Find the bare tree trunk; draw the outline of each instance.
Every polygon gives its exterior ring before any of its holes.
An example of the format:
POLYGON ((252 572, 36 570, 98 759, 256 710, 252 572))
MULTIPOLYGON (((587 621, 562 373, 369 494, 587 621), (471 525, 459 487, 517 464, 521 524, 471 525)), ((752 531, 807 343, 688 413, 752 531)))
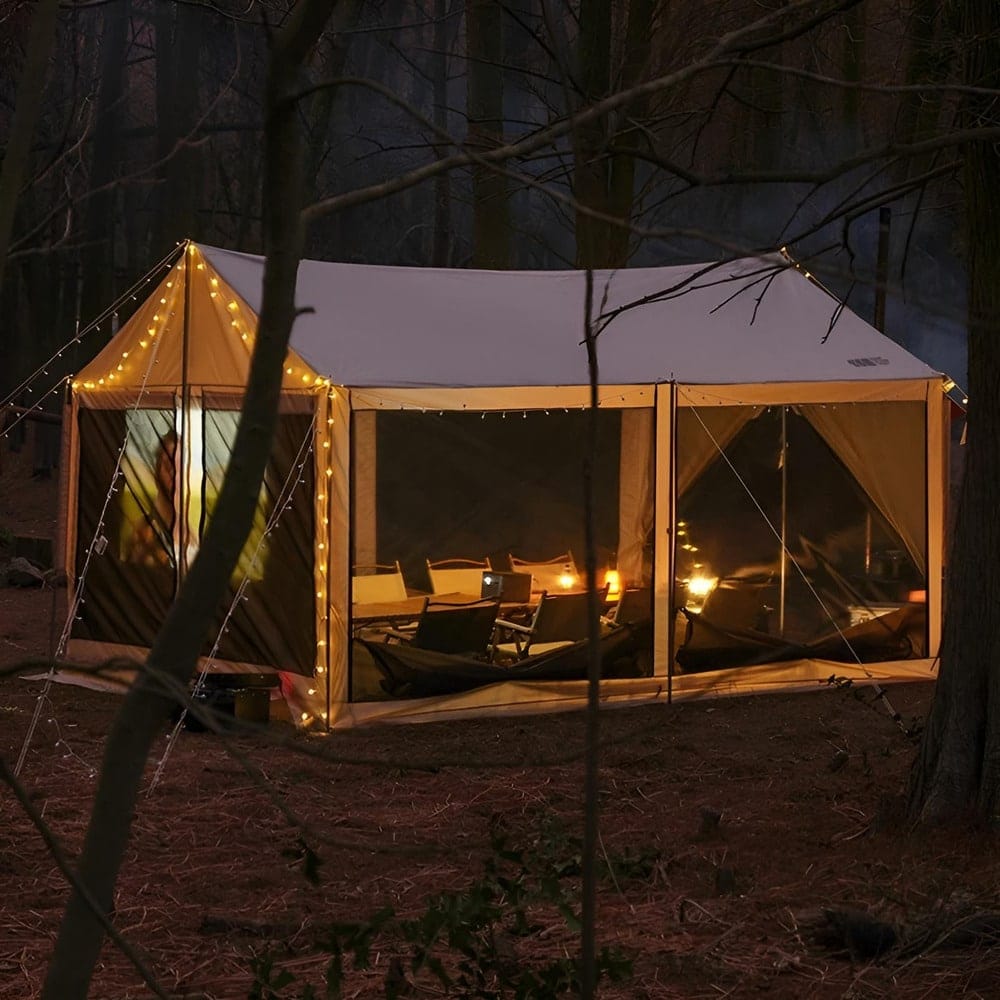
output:
MULTIPOLYGON (((332 11, 326 0, 301 0, 273 44, 267 90, 265 156, 265 265, 261 314, 249 381, 231 459, 218 502, 198 555, 156 639, 144 669, 130 691, 110 731, 92 813, 77 874, 105 914, 111 913, 114 888, 127 843, 140 783, 151 746, 163 727, 173 701, 159 676, 186 685, 194 670, 203 642, 251 526, 275 428, 287 344, 295 316, 294 292, 303 239, 301 219, 302 153, 296 103, 291 97, 300 67, 332 11)), ((73 891, 67 905, 43 993, 43 1000, 85 1000, 104 934, 101 924, 80 893, 73 891)))
MULTIPOLYGON (((911 776, 909 806, 912 819, 935 823, 973 818, 994 826, 1000 819, 1000 600, 995 588, 997 555, 1000 550, 1000 523, 996 516, 995 488, 1000 479, 1000 233, 995 220, 995 198, 1000 186, 1000 151, 994 142, 972 142, 965 151, 966 228, 968 247, 969 297, 968 334, 969 399, 965 473, 961 485, 947 585, 940 676, 920 751, 911 776)), ((972 87, 1000 87, 1000 6, 967 0, 962 4, 966 67, 965 80, 972 87)), ((966 110, 968 125, 996 128, 1000 123, 996 102, 978 95, 970 98, 966 110)))
MULTIPOLYGON (((339 113, 343 120, 349 118, 344 94, 341 87, 327 86, 318 90, 308 101, 304 111, 308 127, 306 157, 304 202, 315 201, 331 171, 331 159, 334 172, 337 168, 337 140, 331 141, 331 127, 339 113)), ((322 52, 317 54, 318 71, 327 79, 335 79, 344 75, 351 45, 361 12, 361 0, 342 0, 336 6, 334 16, 322 44, 322 52)), ((328 233, 314 232, 306 253, 323 257, 332 250, 335 259, 339 259, 343 249, 335 244, 331 247, 328 233)))
MULTIPOLYGON (((468 144, 474 151, 482 153, 501 145, 503 140, 503 9, 499 0, 466 0, 468 144)), ((473 231, 473 267, 503 269, 510 266, 510 231, 507 183, 504 173, 475 164, 472 169, 473 231)))
MULTIPOLYGON (((624 123, 612 140, 614 151, 610 166, 608 207, 611 214, 622 222, 620 226, 609 226, 605 267, 624 267, 628 264, 630 245, 629 225, 632 220, 635 198, 636 147, 645 141, 638 120, 644 116, 648 105, 648 101, 635 101, 624 107, 621 117, 624 123)), ((638 85, 648 71, 654 14, 657 4, 656 0, 630 0, 620 85, 623 90, 638 85)))
MULTIPOLYGON (((448 85, 449 51, 446 18, 448 10, 447 0, 434 0, 433 109, 433 122, 441 132, 447 132, 448 122, 448 85)), ((443 172, 434 180, 434 217, 431 258, 432 266, 447 267, 451 256, 450 208, 451 194, 449 173, 443 172)), ((450 152, 444 144, 435 144, 435 154, 440 160, 450 152)))
POLYGON ((32 141, 42 101, 47 73, 56 33, 59 5, 58 0, 40 0, 35 11, 27 44, 26 57, 18 85, 16 103, 0 172, 0 289, 3 285, 6 261, 19 194, 25 179, 32 141))
POLYGON ((86 205, 84 233, 85 251, 82 257, 82 314, 85 319, 91 319, 114 298, 115 191, 113 185, 121 155, 119 144, 123 97, 123 87, 130 12, 130 0, 112 0, 103 10, 104 26, 101 41, 101 77, 91 145, 91 163, 89 183, 92 193, 86 205))
POLYGON ((905 83, 909 86, 926 86, 927 90, 906 95, 902 101, 898 131, 899 140, 905 144, 933 135, 941 105, 941 92, 931 85, 937 81, 949 56, 941 38, 944 18, 942 12, 944 6, 937 0, 912 0, 907 33, 909 45, 905 73, 905 83))
MULTIPOLYGON (((864 77, 866 54, 867 11, 863 3, 848 9, 844 14, 842 49, 842 74, 845 81, 856 84, 861 82, 864 77)), ((852 148, 860 143, 860 91, 848 86, 843 92, 841 112, 844 124, 851 137, 852 148)))
MULTIPOLYGON (((640 122, 649 104, 645 99, 624 105, 616 119, 621 123, 614 127, 605 118, 579 128, 574 168, 574 196, 578 204, 576 219, 577 251, 577 267, 625 267, 629 261, 630 230, 635 200, 636 151, 645 138, 640 122), (608 218, 594 218, 593 211, 608 218)), ((626 14, 609 0, 585 0, 581 8, 579 53, 580 77, 585 105, 606 95, 612 89, 627 89, 641 82, 648 69, 656 0, 633 0, 629 3, 621 51, 621 70, 616 73, 612 65, 612 23, 626 14)))
MULTIPOLYGON (((581 207, 608 215, 609 158, 607 124, 605 119, 596 119, 576 129, 576 140, 573 193, 578 206, 576 217, 576 267, 592 268, 602 266, 608 242, 608 224, 578 208, 581 207)), ((583 104, 589 103, 605 96, 610 88, 611 34, 611 0, 581 0, 578 69, 583 104)))
POLYGON ((192 133, 198 119, 200 86, 201 13, 197 7, 186 4, 160 4, 155 8, 156 28, 156 103, 160 183, 154 240, 151 255, 154 259, 164 253, 180 239, 200 237, 197 221, 198 200, 204 187, 201 150, 195 143, 192 133))

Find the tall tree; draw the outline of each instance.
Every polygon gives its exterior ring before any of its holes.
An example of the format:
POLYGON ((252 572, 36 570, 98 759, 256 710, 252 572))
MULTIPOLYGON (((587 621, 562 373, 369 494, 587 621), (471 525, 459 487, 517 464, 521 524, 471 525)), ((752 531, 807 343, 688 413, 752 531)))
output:
MULTIPOLYGON (((970 141, 965 150, 964 171, 968 257, 968 340, 969 400, 965 474, 961 485, 946 590, 946 612, 942 638, 940 674, 933 704, 911 779, 909 805, 912 818, 932 822, 974 818, 994 827, 1000 819, 1000 585, 997 581, 1000 525, 996 516, 995 492, 1000 479, 1000 235, 995 216, 996 194, 1000 189, 1000 148, 995 139, 970 141)), ((966 83, 979 91, 966 97, 964 117, 967 128, 1000 129, 1000 4, 961 0, 962 45, 966 83)))
MULTIPOLYGON (((635 194, 636 155, 644 135, 641 121, 649 101, 644 95, 625 103, 614 115, 597 118, 579 127, 575 135, 573 192, 577 207, 575 224, 577 267, 621 267, 627 265, 635 194)), ((581 106, 586 106, 616 90, 628 90, 641 82, 648 70, 656 0, 632 0, 626 12, 611 0, 581 0, 577 71, 581 106), (614 62, 614 29, 621 28, 620 64, 614 62)))
POLYGON ((163 254, 180 239, 198 237, 197 220, 198 200, 203 192, 201 152, 195 131, 199 111, 201 26, 202 11, 196 6, 183 3, 160 3, 154 8, 156 56, 156 133, 158 144, 158 208, 155 218, 154 239, 151 256, 163 254))
MULTIPOLYGON (((475 152, 482 153, 499 146, 503 143, 504 103, 503 70, 503 4, 498 0, 467 0, 465 14, 466 21, 468 146, 475 152)), ((502 269, 510 266, 510 227, 506 177, 503 172, 478 163, 472 166, 473 244, 472 266, 491 269, 502 269)))
POLYGON ((66 909, 43 991, 43 1000, 85 1000, 105 933, 95 907, 105 916, 111 912, 114 888, 126 848, 142 775, 153 741, 160 732, 173 702, 170 682, 186 687, 195 668, 201 648, 251 527, 275 429, 287 345, 296 313, 294 293, 304 237, 301 215, 303 157, 297 95, 303 63, 333 10, 327 0, 301 0, 273 42, 267 87, 265 141, 264 199, 265 263, 262 306, 248 384, 228 470, 220 492, 216 513, 209 523, 200 551, 150 651, 146 667, 130 690, 109 732, 99 783, 77 874, 84 891, 74 889, 66 909))
POLYGON ((0 169, 0 288, 2 288, 6 262, 19 194, 26 176, 31 145, 45 90, 45 82, 52 53, 57 28, 59 0, 42 0, 35 9, 27 44, 25 60, 17 90, 15 110, 0 169))
MULTIPOLYGON (((434 20, 432 77, 433 81, 433 123, 440 133, 446 133, 448 124, 449 44, 447 26, 448 0, 434 0, 433 9, 434 20)), ((451 228, 451 187, 448 173, 443 172, 434 179, 434 216, 431 252, 431 265, 444 268, 450 263, 452 239, 451 228)), ((446 143, 435 143, 435 155, 440 159, 449 153, 446 143)))

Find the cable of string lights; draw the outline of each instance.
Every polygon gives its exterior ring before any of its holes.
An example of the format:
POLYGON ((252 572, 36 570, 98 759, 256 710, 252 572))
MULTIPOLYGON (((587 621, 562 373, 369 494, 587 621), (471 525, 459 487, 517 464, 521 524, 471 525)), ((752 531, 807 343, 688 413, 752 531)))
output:
MULTIPOLYGON (((118 492, 118 482, 122 475, 121 465, 131 436, 131 424, 126 420, 126 432, 118 453, 110 485, 105 497, 94 533, 88 545, 83 567, 77 579, 66 620, 46 676, 42 691, 36 700, 35 709, 14 768, 14 775, 19 776, 25 762, 40 719, 43 705, 50 702, 48 697, 56 672, 56 663, 63 655, 73 624, 83 600, 87 574, 94 554, 98 549, 100 541, 103 537, 104 522, 113 496, 118 492)), ((156 360, 161 338, 155 339, 132 412, 137 413, 144 398, 149 377, 156 360)))
MULTIPOLYGON (((178 245, 151 268, 128 289, 95 318, 58 349, 0 401, 0 412, 23 392, 34 393, 33 385, 39 378, 49 375, 48 369, 67 350, 92 331, 100 329, 100 325, 117 311, 128 300, 137 301, 137 291, 152 281, 157 272, 164 268, 169 269, 183 252, 188 240, 178 245)), ((35 409, 53 391, 71 379, 72 375, 60 377, 56 383, 40 400, 20 414, 3 432, 3 437, 35 409)))
MULTIPOLYGON (((291 468, 282 485, 277 500, 254 549, 239 586, 226 612, 206 661, 190 694, 191 700, 197 699, 204 687, 206 676, 213 670, 223 637, 229 630, 229 622, 240 602, 248 599, 245 595, 266 540, 277 526, 283 513, 291 507, 291 502, 299 485, 303 483, 302 472, 306 462, 313 449, 312 444, 315 422, 315 415, 297 452, 291 468)), ((185 723, 189 709, 186 704, 167 737, 163 754, 157 764, 146 794, 151 794, 160 780, 177 737, 185 723)))

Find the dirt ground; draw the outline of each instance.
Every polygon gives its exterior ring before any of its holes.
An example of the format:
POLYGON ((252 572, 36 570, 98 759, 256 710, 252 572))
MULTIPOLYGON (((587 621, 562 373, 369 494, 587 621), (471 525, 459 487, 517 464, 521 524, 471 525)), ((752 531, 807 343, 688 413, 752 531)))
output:
MULTIPOLYGON (((994 907, 1000 872, 995 843, 973 835, 914 833, 884 820, 886 803, 902 791, 915 747, 869 691, 823 686, 809 693, 618 709, 601 715, 601 856, 611 863, 597 890, 598 940, 632 961, 629 979, 600 986, 603 998, 854 997, 1000 996, 1000 955, 995 948, 900 950, 874 961, 817 943, 809 927, 822 908, 851 907, 907 925, 969 906, 994 907)), ((284 723, 224 737, 182 730, 154 790, 151 761, 116 899, 115 922, 169 996, 213 1000, 251 996, 254 960, 289 970, 295 981, 262 996, 300 999, 311 982, 321 997, 332 923, 367 920, 386 904, 407 918, 421 915, 434 894, 472 886, 496 857, 489 833, 500 822, 515 846, 546 862, 562 890, 575 892, 582 810, 584 716, 569 713, 409 726, 382 726, 318 737, 298 734, 284 723), (314 885, 306 877, 313 851, 319 863, 314 885)), ((0 753, 11 768, 21 752, 36 708, 41 713, 19 779, 32 804, 72 859, 81 845, 107 729, 122 700, 117 694, 22 679, 18 664, 46 654, 65 613, 59 591, 0 589, 0 753)), ((21 805, 4 787, 0 825, 0 999, 38 995, 66 896, 66 883, 21 805)), ((345 961, 344 998, 460 996, 427 974, 408 975, 410 953, 397 932, 374 937, 369 970, 345 961)), ((507 978, 575 953, 577 939, 557 910, 538 902, 523 933, 497 928, 491 940, 507 978)), ((51 517, 54 490, 34 483, 29 513, 8 467, 0 493, 0 524, 33 531, 51 517)), ((108 944, 90 995, 112 1000, 153 995, 128 960, 108 944)), ((933 690, 928 684, 890 687, 889 698, 908 723, 923 717, 933 690)), ((447 969, 460 968, 456 954, 439 950, 447 969)))

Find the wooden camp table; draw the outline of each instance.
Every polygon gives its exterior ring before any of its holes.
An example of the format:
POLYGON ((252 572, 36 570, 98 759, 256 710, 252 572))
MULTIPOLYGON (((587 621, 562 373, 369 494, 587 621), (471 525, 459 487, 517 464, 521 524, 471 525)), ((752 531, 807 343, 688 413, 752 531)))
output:
MULTIPOLYGON (((352 605, 351 614, 352 624, 355 629, 383 623, 397 624, 418 619, 428 597, 436 604, 465 604, 481 600, 480 596, 455 592, 453 593, 413 596, 400 601, 386 602, 356 603, 352 605)), ((532 606, 523 602, 507 602, 500 605, 501 614, 508 614, 516 610, 532 606)), ((538 595, 532 595, 532 603, 537 603, 538 595)))

